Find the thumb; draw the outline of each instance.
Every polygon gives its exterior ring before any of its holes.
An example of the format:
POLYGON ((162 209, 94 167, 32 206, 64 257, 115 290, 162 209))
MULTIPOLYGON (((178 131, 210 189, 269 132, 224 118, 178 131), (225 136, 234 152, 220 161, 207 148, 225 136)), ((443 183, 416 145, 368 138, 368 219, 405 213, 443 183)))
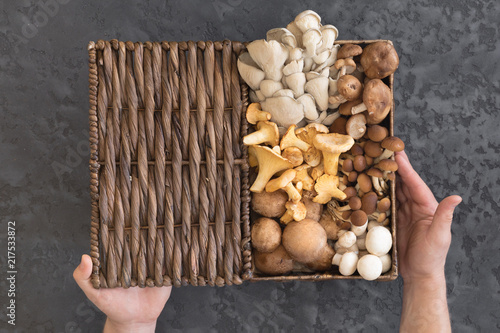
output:
POLYGON ((90 279, 92 271, 92 261, 89 255, 82 255, 81 262, 78 267, 77 266, 73 273, 73 277, 79 286, 85 293, 92 287, 90 279))
POLYGON ((448 197, 447 197, 440 202, 435 212, 434 216, 433 221, 430 227, 430 233, 431 237, 437 237, 436 241, 440 240, 449 239, 451 230, 451 226, 453 217, 453 213, 456 206, 461 203, 462 199, 459 195, 453 195, 448 197))

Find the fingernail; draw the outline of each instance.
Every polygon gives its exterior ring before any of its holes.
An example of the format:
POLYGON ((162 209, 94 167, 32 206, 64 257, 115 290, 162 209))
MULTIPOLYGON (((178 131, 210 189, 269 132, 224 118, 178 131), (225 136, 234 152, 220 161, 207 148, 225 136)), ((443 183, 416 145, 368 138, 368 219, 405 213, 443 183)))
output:
POLYGON ((84 270, 83 263, 83 261, 84 255, 82 255, 80 263, 78 267, 80 270, 84 270))

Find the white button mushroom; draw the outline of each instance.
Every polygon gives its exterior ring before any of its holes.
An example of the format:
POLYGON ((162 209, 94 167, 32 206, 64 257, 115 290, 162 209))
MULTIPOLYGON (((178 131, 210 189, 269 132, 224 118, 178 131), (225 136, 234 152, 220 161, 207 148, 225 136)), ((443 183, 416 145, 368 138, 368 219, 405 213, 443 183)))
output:
POLYGON ((378 256, 384 255, 384 254, 388 253, 392 246, 392 236, 388 229, 384 227, 378 226, 369 230, 366 237, 365 244, 367 250, 372 254, 378 256))
POLYGON ((389 254, 385 254, 381 256, 378 256, 382 263, 382 274, 385 273, 391 269, 392 264, 392 260, 390 255, 389 254))
POLYGON ((351 231, 347 231, 338 238, 337 244, 341 247, 345 248, 349 248, 350 247, 356 243, 356 235, 351 231))
POLYGON ((381 275, 382 271, 382 261, 376 255, 368 254, 363 256, 358 260, 357 265, 357 269, 359 274, 366 280, 375 280, 381 275))
MULTIPOLYGON (((339 267, 339 271, 342 275, 346 276, 350 276, 351 275, 355 272, 357 268, 358 256, 356 253, 352 252, 348 252, 344 254, 343 254, 341 258, 340 257, 339 267)), ((336 261, 335 256, 333 257, 332 263, 336 261)))

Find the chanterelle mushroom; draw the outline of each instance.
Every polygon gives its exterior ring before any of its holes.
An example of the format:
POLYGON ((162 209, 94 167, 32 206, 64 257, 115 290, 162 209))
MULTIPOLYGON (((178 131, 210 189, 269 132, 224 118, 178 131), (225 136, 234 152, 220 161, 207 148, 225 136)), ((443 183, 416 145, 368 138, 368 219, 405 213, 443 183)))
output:
POLYGON ((251 42, 247 45, 247 49, 251 57, 258 66, 263 70, 266 75, 266 79, 270 79, 276 81, 280 81, 282 76, 282 69, 288 57, 289 51, 283 44, 275 40, 267 41, 263 39, 251 42))
POLYGON ((295 134, 295 130, 296 126, 295 125, 291 125, 281 140, 280 147, 283 150, 288 147, 296 147, 302 150, 303 151, 307 151, 311 146, 306 142, 298 138, 295 134))
POLYGON ((250 189, 250 191, 255 192, 262 192, 266 185, 273 175, 279 172, 287 169, 291 169, 293 166, 290 162, 278 154, 268 147, 254 145, 250 146, 249 150, 253 150, 253 154, 257 160, 259 168, 258 175, 256 179, 250 189))
POLYGON ((289 200, 296 202, 300 200, 301 196, 293 184, 292 181, 295 177, 297 173, 294 169, 288 169, 279 177, 275 179, 270 180, 265 187, 266 192, 273 192, 282 189, 286 191, 289 196, 289 200))
POLYGON ((314 137, 313 142, 315 148, 322 151, 323 155, 325 174, 336 175, 338 170, 338 159, 340 154, 348 151, 352 147, 354 143, 354 139, 348 135, 344 135, 336 133, 332 133, 328 134, 319 134, 314 137))
POLYGON ((305 219, 307 212, 305 205, 302 201, 295 202, 291 201, 288 201, 285 205, 286 209, 287 209, 284 215, 280 218, 280 222, 286 225, 291 222, 294 221, 301 221, 305 219))
POLYGON ((339 200, 343 200, 346 198, 346 194, 338 188, 339 183, 339 179, 337 176, 326 174, 324 174, 318 178, 314 187, 318 195, 312 201, 322 204, 327 204, 333 197, 339 200))
POLYGON ((269 121, 271 118, 271 114, 268 112, 262 111, 259 103, 251 103, 248 107, 247 109, 246 116, 247 121, 251 124, 257 124, 257 122, 262 121, 269 121))
POLYGON ((258 130, 245 136, 243 139, 243 143, 246 145, 255 145, 263 143, 273 146, 277 145, 279 142, 279 134, 277 125, 273 122, 265 121, 259 121, 256 126, 258 130))

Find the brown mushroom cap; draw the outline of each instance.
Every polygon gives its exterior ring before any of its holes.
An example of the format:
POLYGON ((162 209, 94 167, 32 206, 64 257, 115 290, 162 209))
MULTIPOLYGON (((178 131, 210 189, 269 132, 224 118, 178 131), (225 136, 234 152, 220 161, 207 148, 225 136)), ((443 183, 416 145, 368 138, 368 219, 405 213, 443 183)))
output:
POLYGON ((373 126, 369 126, 367 131, 369 139, 375 142, 380 142, 384 140, 387 137, 389 133, 387 128, 383 126, 377 125, 371 125, 373 126))
POLYGON ((364 193, 371 191, 372 187, 372 182, 369 176, 364 173, 362 173, 358 175, 357 180, 359 187, 364 193))
POLYGON ((345 198, 348 199, 357 195, 356 189, 354 187, 350 186, 344 189, 344 193, 346 194, 347 197, 345 198))
POLYGON ((363 172, 367 166, 366 160, 364 156, 362 155, 356 155, 353 162, 354 168, 357 172, 363 172))
POLYGON ((274 275, 281 275, 289 273, 293 270, 293 260, 286 251, 283 245, 279 245, 273 252, 268 253, 254 252, 254 259, 255 267, 260 271, 265 274, 274 275))
POLYGON ((385 212, 390 209, 391 205, 391 202, 389 198, 387 197, 386 197, 382 199, 377 203, 377 210, 381 212, 385 212))
POLYGON ((327 238, 331 240, 335 240, 339 239, 337 234, 340 229, 340 227, 337 223, 332 217, 331 214, 326 211, 324 211, 321 216, 321 217, 319 221, 320 225, 324 228, 327 235, 327 238))
POLYGON ((348 176, 348 181, 351 182, 355 182, 358 176, 358 173, 355 171, 351 171, 348 176))
POLYGON ((381 144, 381 147, 392 151, 397 152, 404 150, 405 145, 403 141, 399 138, 394 136, 391 136, 384 139, 381 144))
POLYGON ((343 103, 339 106, 339 113, 342 115, 348 116, 352 115, 351 109, 355 106, 362 103, 363 102, 361 98, 360 98, 358 99, 357 99, 343 103))
POLYGON ((394 172, 398 170, 398 166, 396 161, 388 159, 383 159, 385 160, 382 160, 377 164, 374 166, 377 168, 384 171, 389 171, 394 172))
POLYGON ((342 59, 357 56, 361 54, 362 54, 363 50, 360 46, 355 44, 347 43, 342 46, 339 50, 337 54, 337 59, 342 59))
POLYGON ((284 190, 279 190, 274 192, 270 192, 252 193, 252 209, 257 213, 261 215, 269 218, 280 217, 285 213, 286 209, 285 205, 288 200, 288 195, 284 190))
POLYGON ((332 265, 332 261, 334 254, 335 256, 335 251, 327 244, 323 249, 320 257, 316 260, 310 263, 306 264, 307 267, 315 271, 325 271, 330 269, 332 265))
POLYGON ((361 210, 362 210, 368 215, 369 215, 376 211, 377 202, 378 198, 375 192, 367 192, 362 198, 362 205, 361 210))
POLYGON ((251 233, 252 241, 252 245, 257 251, 266 253, 274 251, 281 243, 281 229, 278 223, 274 220, 269 218, 264 217, 256 220, 252 225, 251 233))
POLYGON ((339 117, 334 121, 330 127, 330 132, 332 133, 347 134, 346 129, 347 118, 343 117, 339 117))
POLYGON ((351 197, 350 196, 348 203, 351 210, 357 210, 361 209, 361 204, 362 206, 361 200, 359 197, 355 196, 351 197))
POLYGON ((382 81, 378 79, 374 79, 367 82, 364 88, 363 97, 363 102, 366 106, 368 115, 367 118, 367 124, 377 124, 383 121, 387 115, 390 111, 391 107, 391 92, 388 86, 382 81))
POLYGON ((366 174, 371 177, 375 177, 379 178, 383 177, 383 172, 376 168, 370 168, 370 169, 366 171, 366 174))
POLYGON ((364 151, 362 147, 357 143, 355 143, 351 148, 351 150, 350 151, 353 156, 362 155, 364 154, 364 151))
POLYGON ((366 131, 366 119, 365 114, 361 113, 359 114, 353 115, 347 120, 346 127, 346 131, 348 135, 355 139, 358 139, 362 138, 366 131))
POLYGON ((357 99, 361 96, 362 91, 363 91, 361 82, 354 76, 350 75, 342 75, 337 81, 337 88, 339 93, 349 101, 357 99))
POLYGON ((395 173, 391 172, 387 174, 386 177, 388 180, 394 181, 395 179, 395 173))
POLYGON ((353 169, 353 160, 349 159, 345 159, 342 165, 342 169, 343 171, 348 173, 352 171, 353 169))
POLYGON ((358 226, 363 226, 367 221, 367 214, 362 210, 357 210, 353 211, 350 217, 350 220, 353 225, 358 226))
POLYGON ((295 221, 289 223, 284 229, 282 237, 283 246, 292 258, 297 261, 305 264, 313 262, 321 256, 323 248, 327 245, 327 238, 326 233, 322 226, 316 221, 308 219, 305 219, 299 222, 295 221))
POLYGON ((313 202, 312 198, 308 197, 303 197, 302 200, 306 208, 306 214, 305 219, 310 219, 315 221, 319 221, 321 217, 321 215, 323 211, 323 205, 315 202, 313 202))
POLYGON ((370 140, 366 142, 364 148, 365 154, 371 157, 375 158, 381 155, 383 151, 379 142, 375 142, 370 140))
POLYGON ((361 56, 360 62, 367 77, 374 79, 382 79, 394 73, 399 64, 399 58, 397 53, 392 44, 384 41, 372 43, 365 47, 361 56))

